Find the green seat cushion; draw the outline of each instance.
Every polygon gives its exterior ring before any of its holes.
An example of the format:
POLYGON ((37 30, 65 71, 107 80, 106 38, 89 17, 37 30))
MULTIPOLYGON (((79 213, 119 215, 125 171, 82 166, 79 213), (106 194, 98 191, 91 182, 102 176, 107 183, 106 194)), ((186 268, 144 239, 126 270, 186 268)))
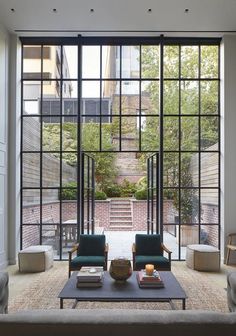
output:
POLYGON ((150 256, 162 256, 163 254, 162 248, 161 245, 161 238, 160 234, 149 234, 151 235, 145 234, 136 234, 135 238, 136 250, 136 255, 140 255, 145 256, 145 255, 150 256))
POLYGON ((85 235, 85 234, 80 236, 79 244, 79 248, 78 255, 81 256, 104 256, 105 244, 105 235, 85 235))
POLYGON ((101 256, 78 256, 74 258, 73 258, 71 262, 71 266, 74 267, 78 268, 84 266, 104 266, 105 262, 105 257, 101 256))
POLYGON ((136 269, 144 269, 146 264, 153 264, 158 270, 158 266, 161 268, 169 268, 170 266, 169 260, 166 258, 162 256, 146 256, 140 255, 135 257, 135 261, 136 269))

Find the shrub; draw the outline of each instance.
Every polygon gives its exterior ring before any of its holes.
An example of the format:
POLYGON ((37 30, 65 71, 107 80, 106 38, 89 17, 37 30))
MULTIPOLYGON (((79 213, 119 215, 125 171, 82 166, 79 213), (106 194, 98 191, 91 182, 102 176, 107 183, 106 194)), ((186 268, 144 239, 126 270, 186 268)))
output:
POLYGON ((138 200, 147 200, 147 189, 140 189, 142 190, 137 190, 135 194, 135 198, 138 200))
POLYGON ((59 191, 59 199, 64 200, 77 200, 77 183, 75 182, 70 182, 64 185, 63 186, 63 190, 62 188, 61 193, 59 191), (71 189, 72 188, 74 189, 71 189))
POLYGON ((133 196, 133 195, 136 191, 137 190, 136 185, 136 184, 131 182, 126 179, 125 178, 120 186, 121 192, 121 196, 124 197, 129 197, 133 196))
POLYGON ((106 200, 107 198, 107 196, 105 192, 101 191, 95 191, 95 200, 106 200))
POLYGON ((120 197, 121 195, 121 189, 119 185, 117 184, 112 184, 108 185, 105 189, 105 193, 106 193, 108 197, 120 197))

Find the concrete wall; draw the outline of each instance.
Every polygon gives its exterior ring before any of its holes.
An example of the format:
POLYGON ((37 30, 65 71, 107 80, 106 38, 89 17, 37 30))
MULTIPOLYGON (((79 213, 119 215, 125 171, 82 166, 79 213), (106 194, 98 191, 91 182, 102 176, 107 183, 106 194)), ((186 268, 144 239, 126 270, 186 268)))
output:
POLYGON ((8 246, 7 242, 8 230, 7 223, 8 219, 7 212, 7 205, 8 185, 7 181, 8 177, 8 162, 7 157, 8 135, 7 126, 8 128, 8 113, 7 115, 8 107, 8 66, 9 44, 9 36, 3 27, 0 26, 0 269, 4 268, 8 262, 8 246))

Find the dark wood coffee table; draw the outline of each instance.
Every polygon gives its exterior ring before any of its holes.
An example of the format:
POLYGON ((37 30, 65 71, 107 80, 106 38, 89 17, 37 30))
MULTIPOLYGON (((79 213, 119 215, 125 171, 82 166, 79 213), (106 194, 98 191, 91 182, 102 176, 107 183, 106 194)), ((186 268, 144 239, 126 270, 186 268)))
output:
POLYGON ((74 309, 79 301, 91 301, 124 302, 169 302, 172 309, 175 309, 173 302, 173 300, 182 300, 182 309, 185 310, 185 302, 187 297, 185 292, 171 271, 162 271, 160 275, 165 285, 163 288, 140 288, 137 282, 136 275, 137 272, 133 272, 132 276, 124 283, 118 283, 111 278, 108 272, 104 272, 103 286, 98 288, 76 288, 76 276, 77 272, 74 272, 57 297, 60 298, 60 309, 63 309, 63 301, 66 299, 74 299, 75 301, 73 307, 74 309))

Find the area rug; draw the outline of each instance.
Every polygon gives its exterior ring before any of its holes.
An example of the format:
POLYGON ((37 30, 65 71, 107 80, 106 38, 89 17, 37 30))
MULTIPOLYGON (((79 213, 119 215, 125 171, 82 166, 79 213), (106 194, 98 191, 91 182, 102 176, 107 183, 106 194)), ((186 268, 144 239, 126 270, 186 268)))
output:
MULTIPOLYGON (((53 268, 49 271, 37 274, 28 286, 26 285, 22 291, 13 298, 10 290, 9 309, 10 313, 23 310, 48 309, 59 308, 59 300, 57 297, 67 280, 67 263, 55 262, 53 268)), ((194 271, 177 262, 172 265, 172 271, 185 291, 188 297, 186 301, 186 309, 191 310, 199 309, 226 312, 228 311, 226 293, 225 289, 214 280, 214 276, 209 277, 206 273, 194 271)), ((104 308, 113 309, 117 308, 144 309, 170 309, 170 305, 165 303, 121 302, 112 303, 110 302, 79 302, 77 308, 89 309, 104 308)), ((64 308, 72 308, 73 300, 64 300, 64 308)), ((181 302, 175 301, 176 309, 181 309, 181 302)), ((22 275, 16 273, 15 280, 17 284, 17 278, 22 275)))

